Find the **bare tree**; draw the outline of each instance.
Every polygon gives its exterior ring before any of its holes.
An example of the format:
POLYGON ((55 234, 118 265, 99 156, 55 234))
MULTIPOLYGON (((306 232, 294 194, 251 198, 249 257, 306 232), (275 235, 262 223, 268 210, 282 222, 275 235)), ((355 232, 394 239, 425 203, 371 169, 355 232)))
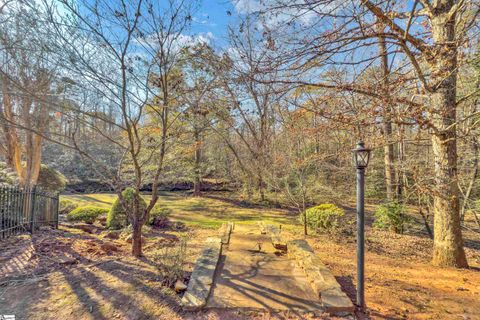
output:
POLYGON ((347 91, 369 96, 376 99, 382 99, 382 93, 374 87, 357 84, 354 77, 379 56, 370 50, 381 38, 391 45, 404 62, 396 65, 394 72, 400 75, 406 75, 405 70, 413 70, 415 81, 404 82, 405 86, 390 91, 390 103, 404 105, 417 124, 430 130, 434 157, 435 190, 433 194, 434 202, 434 245, 433 264, 445 266, 467 267, 460 224, 457 164, 457 143, 456 130, 459 120, 456 116, 458 102, 457 87, 458 57, 463 45, 477 29, 478 3, 452 0, 438 1, 414 1, 413 6, 407 8, 400 4, 388 1, 344 1, 322 0, 305 2, 276 0, 258 13, 268 19, 276 15, 282 23, 270 28, 269 37, 278 41, 288 42, 286 49, 281 51, 275 64, 301 73, 298 81, 285 80, 284 83, 300 83, 340 91, 347 91), (331 83, 311 80, 316 70, 327 67, 332 64, 350 70, 354 74, 340 83, 331 83), (293 29, 296 38, 285 38, 293 29), (410 98, 404 95, 409 83, 410 98))
MULTIPOLYGON (((0 55, 1 59, 0 70, 1 93, 0 116, 2 141, 0 151, 6 161, 7 166, 17 174, 20 184, 24 186, 36 185, 40 171, 43 136, 47 132, 53 112, 51 105, 58 102, 63 90, 62 80, 58 76, 56 69, 57 65, 51 61, 54 54, 49 51, 48 46, 49 41, 46 29, 45 23, 37 21, 34 17, 38 12, 36 7, 27 6, 21 3, 10 5, 5 15, 8 16, 0 29, 0 55), (40 32, 36 30, 41 29, 45 32, 40 32)), ((1 8, 7 8, 8 1, 1 8)))
POLYGON ((117 111, 118 116, 114 124, 117 129, 112 136, 102 130, 103 125, 97 126, 106 120, 100 117, 91 125, 124 154, 113 173, 105 164, 98 161, 95 156, 82 149, 74 131, 70 138, 70 144, 88 161, 92 162, 110 181, 128 215, 133 231, 132 252, 134 256, 142 256, 141 233, 151 211, 158 199, 158 186, 164 165, 167 150, 169 129, 176 118, 170 120, 171 109, 175 107, 175 91, 181 81, 178 72, 178 57, 182 44, 183 31, 188 27, 194 3, 172 0, 166 2, 151 0, 123 1, 112 3, 108 1, 80 1, 58 0, 47 4, 50 21, 55 27, 56 32, 55 36, 57 48, 64 53, 64 73, 78 77, 77 87, 79 91, 93 92, 101 99, 112 104, 117 111), (152 187, 152 196, 145 209, 140 204, 142 186, 149 183, 152 187), (133 203, 127 203, 121 194, 126 185, 132 187, 134 191, 133 203), (146 132, 154 127, 159 134, 158 145, 154 147, 148 144, 151 140, 146 132), (152 113, 158 115, 159 121, 148 121, 152 113), (125 172, 126 166, 132 167, 131 174, 125 172))

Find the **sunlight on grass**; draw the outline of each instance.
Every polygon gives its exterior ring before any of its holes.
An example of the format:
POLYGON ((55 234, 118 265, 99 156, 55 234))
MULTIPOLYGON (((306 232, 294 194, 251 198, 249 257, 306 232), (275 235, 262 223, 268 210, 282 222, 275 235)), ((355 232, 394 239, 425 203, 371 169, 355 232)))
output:
MULTIPOLYGON (((170 209, 172 220, 180 221, 188 225, 203 228, 219 228, 224 221, 234 221, 240 223, 253 224, 261 220, 267 222, 281 224, 297 224, 296 218, 290 215, 284 210, 265 208, 250 208, 240 206, 232 202, 209 198, 195 198, 186 196, 182 194, 170 193, 164 193, 159 198, 157 204, 170 209)), ((62 196, 62 199, 72 200, 82 206, 87 205, 91 205, 103 207, 110 207, 116 198, 116 194, 88 194, 84 195, 68 195, 62 196)), ((150 195, 144 195, 147 202, 150 198, 150 195)))

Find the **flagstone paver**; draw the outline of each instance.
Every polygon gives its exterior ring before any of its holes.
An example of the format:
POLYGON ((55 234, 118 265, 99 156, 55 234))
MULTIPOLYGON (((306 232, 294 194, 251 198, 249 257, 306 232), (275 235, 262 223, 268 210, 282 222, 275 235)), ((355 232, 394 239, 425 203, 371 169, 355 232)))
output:
POLYGON ((296 266, 295 261, 273 247, 271 239, 268 235, 261 234, 259 228, 251 226, 237 224, 233 232, 228 246, 224 246, 210 297, 207 303, 207 307, 216 308, 240 308, 282 310, 293 310, 309 312, 317 312, 323 310, 322 305, 317 295, 312 288, 302 269, 296 266))

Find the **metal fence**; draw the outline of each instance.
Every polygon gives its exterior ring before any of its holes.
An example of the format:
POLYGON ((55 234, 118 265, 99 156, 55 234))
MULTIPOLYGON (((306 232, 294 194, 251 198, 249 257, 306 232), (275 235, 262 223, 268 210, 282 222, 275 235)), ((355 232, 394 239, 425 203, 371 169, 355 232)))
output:
POLYGON ((59 193, 53 194, 35 187, 29 188, 24 188, 8 186, 0 186, 0 238, 5 238, 9 236, 27 231, 32 233, 41 226, 52 226, 58 229, 59 193))

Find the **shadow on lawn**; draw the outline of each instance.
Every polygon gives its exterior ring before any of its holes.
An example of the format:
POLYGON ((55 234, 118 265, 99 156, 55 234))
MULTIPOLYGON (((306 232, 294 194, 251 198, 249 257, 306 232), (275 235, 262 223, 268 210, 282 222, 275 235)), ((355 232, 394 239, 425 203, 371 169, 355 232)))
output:
MULTIPOLYGON (((202 197, 207 198, 220 201, 236 206, 244 208, 255 209, 286 209, 281 206, 276 204, 272 204, 270 207, 265 205, 260 204, 245 200, 233 199, 226 197, 215 195, 207 194, 202 197)), ((287 211, 290 212, 290 210, 287 211)))
POLYGON ((89 202, 92 202, 96 203, 97 202, 109 205, 112 205, 113 201, 115 198, 110 201, 106 201, 99 199, 98 198, 87 195, 75 195, 75 199, 78 200, 89 202))

